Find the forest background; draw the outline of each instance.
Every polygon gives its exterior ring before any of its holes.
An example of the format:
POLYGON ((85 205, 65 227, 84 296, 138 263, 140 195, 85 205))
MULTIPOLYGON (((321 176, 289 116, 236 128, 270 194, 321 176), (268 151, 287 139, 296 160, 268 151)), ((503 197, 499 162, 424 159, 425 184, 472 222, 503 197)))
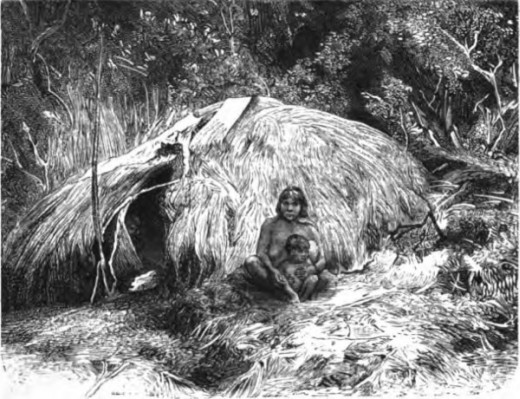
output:
POLYGON ((426 148, 435 148, 448 159, 484 164, 498 161, 515 164, 518 153, 518 5, 516 1, 436 0, 255 1, 249 0, 153 1, 2 1, 2 236, 6 236, 32 204, 72 175, 90 166, 96 97, 96 71, 102 67, 100 147, 100 160, 121 154, 155 135, 166 114, 181 117, 193 110, 231 97, 258 95, 274 97, 286 103, 315 108, 376 127, 406 146, 432 173, 440 173, 426 148))

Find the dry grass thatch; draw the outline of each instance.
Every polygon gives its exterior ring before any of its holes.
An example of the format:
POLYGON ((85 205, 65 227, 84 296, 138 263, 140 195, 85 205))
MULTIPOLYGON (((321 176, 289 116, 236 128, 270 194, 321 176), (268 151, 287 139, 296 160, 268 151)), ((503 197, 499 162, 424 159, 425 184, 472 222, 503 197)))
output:
POLYGON ((425 204, 421 197, 426 184, 419 164, 388 136, 363 124, 346 120, 326 113, 296 106, 287 106, 275 101, 260 98, 250 107, 232 129, 203 129, 195 135, 189 147, 196 158, 189 181, 176 184, 168 188, 166 194, 166 207, 170 222, 167 241, 169 254, 175 265, 180 265, 190 250, 203 265, 191 278, 196 281, 201 273, 210 274, 215 270, 225 273, 234 270, 246 256, 253 253, 261 224, 265 218, 273 216, 278 195, 286 186, 295 185, 302 187, 310 203, 310 217, 317 221, 329 264, 339 264, 347 269, 356 269, 364 263, 368 237, 385 227, 408 222, 424 209, 425 204))
MULTIPOLYGON (((165 250, 177 271, 184 269, 189 272, 180 275, 195 283, 210 275, 217 277, 235 269, 246 256, 253 253, 262 220, 272 215, 280 190, 289 185, 300 185, 309 199, 311 219, 317 220, 329 264, 338 264, 351 269, 359 267, 365 260, 368 238, 381 229, 414 219, 425 207, 422 195, 426 184, 421 167, 409 154, 388 136, 361 123, 350 121, 322 112, 295 106, 287 106, 275 100, 265 98, 229 99, 218 107, 209 108, 198 117, 189 116, 151 141, 122 156, 100 164, 100 205, 106 236, 118 231, 118 245, 114 258, 116 275, 126 269, 139 270, 139 259, 123 222, 115 229, 116 219, 124 220, 124 213, 143 191, 154 185, 166 186, 158 211, 166 220, 165 250), (182 154, 161 156, 161 142, 182 144, 182 154), (215 115, 196 132, 197 127, 207 120, 208 112, 215 115)), ((4 251, 7 300, 14 305, 59 300, 58 287, 74 288, 73 280, 78 282, 78 290, 93 278, 94 260, 89 260, 94 238, 92 228, 90 202, 90 173, 70 180, 55 192, 44 198, 34 207, 10 236, 4 251)))

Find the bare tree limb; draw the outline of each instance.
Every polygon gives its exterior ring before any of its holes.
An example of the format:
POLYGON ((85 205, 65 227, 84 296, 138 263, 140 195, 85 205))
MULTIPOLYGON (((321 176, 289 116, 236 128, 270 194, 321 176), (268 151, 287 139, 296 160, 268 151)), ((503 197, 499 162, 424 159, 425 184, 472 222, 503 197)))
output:
POLYGON ((41 189, 42 191, 46 192, 47 188, 43 180, 42 179, 26 170, 20 162, 18 154, 13 145, 11 141, 7 140, 12 150, 13 154, 14 160, 11 160, 18 169, 37 184, 41 189))
POLYGON ((47 91, 62 105, 66 112, 69 120, 70 126, 72 127, 74 123, 74 117, 72 112, 69 107, 66 103, 57 93, 52 90, 51 85, 51 77, 48 66, 45 60, 41 54, 37 53, 36 55, 43 63, 46 69, 47 77, 47 91))
MULTIPOLYGON (((468 49, 468 54, 470 54, 476 47, 478 43, 478 38, 480 34, 480 30, 479 32, 478 30, 474 32, 474 41, 472 45, 468 49)), ((467 48, 467 45, 466 46, 467 48)))
POLYGON ((473 112, 476 112, 479 108, 482 103, 489 97, 489 93, 485 95, 482 99, 478 101, 473 109, 473 112))
POLYGON ((29 142, 30 142, 36 161, 39 166, 44 168, 48 166, 48 162, 43 159, 40 155, 36 144, 33 139, 31 134, 29 128, 25 126, 22 130, 27 134, 29 142))
POLYGON ((43 168, 44 172, 44 177, 45 191, 49 191, 51 187, 50 188, 49 169, 49 162, 45 160, 41 157, 37 146, 32 137, 28 128, 23 129, 27 135, 32 148, 35 159, 38 165, 43 168))
POLYGON ((438 235, 441 239, 445 239, 445 235, 438 224, 434 214, 433 209, 429 203, 428 204, 430 210, 421 222, 413 224, 399 224, 395 229, 390 232, 390 237, 394 240, 400 237, 404 234, 414 229, 424 227, 429 219, 431 219, 433 225, 438 235), (403 232, 400 230, 407 230, 403 232))
POLYGON ((494 153, 506 130, 506 124, 503 118, 504 111, 502 103, 502 97, 501 97, 496 79, 496 74, 503 64, 503 60, 498 54, 497 57, 498 60, 496 65, 491 65, 492 71, 485 70, 476 64, 473 60, 471 56, 472 51, 477 47, 480 31, 476 31, 474 34, 474 42, 469 48, 467 44, 463 45, 459 42, 450 34, 443 29, 439 30, 464 53, 472 69, 485 78, 492 86, 494 95, 498 108, 498 119, 501 125, 501 130, 491 149, 491 153, 494 153))

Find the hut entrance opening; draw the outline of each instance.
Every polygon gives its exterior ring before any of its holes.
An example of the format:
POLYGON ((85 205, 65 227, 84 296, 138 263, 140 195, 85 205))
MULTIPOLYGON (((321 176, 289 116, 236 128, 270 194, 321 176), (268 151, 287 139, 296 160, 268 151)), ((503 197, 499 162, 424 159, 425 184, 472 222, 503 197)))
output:
MULTIPOLYGON (((166 235, 165 217, 164 213, 161 209, 164 195, 164 188, 150 191, 141 195, 130 205, 125 218, 125 224, 136 252, 145 270, 158 269, 163 267, 165 251, 166 235)), ((172 179, 172 172, 158 174, 148 182, 147 186, 152 187, 156 185, 164 184, 172 179)))
POLYGON ((162 265, 165 249, 165 230, 164 221, 161 216, 160 209, 161 198, 163 194, 163 190, 154 190, 142 195, 135 201, 130 206, 125 219, 125 223, 137 254, 146 270, 155 269, 162 265))

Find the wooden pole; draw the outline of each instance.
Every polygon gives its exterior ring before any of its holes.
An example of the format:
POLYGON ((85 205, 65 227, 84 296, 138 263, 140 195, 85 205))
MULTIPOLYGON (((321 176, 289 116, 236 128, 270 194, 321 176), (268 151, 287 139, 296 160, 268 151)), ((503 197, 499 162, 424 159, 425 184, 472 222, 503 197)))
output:
POLYGON ((101 274, 102 276, 105 289, 108 294, 112 293, 109 288, 106 273, 106 262, 103 250, 103 237, 101 225, 101 219, 99 207, 99 198, 98 177, 97 170, 99 146, 100 114, 100 106, 102 94, 102 87, 101 82, 104 51, 104 36, 102 30, 100 30, 100 39, 99 62, 97 70, 96 85, 95 122, 94 126, 91 164, 92 172, 91 192, 92 204, 92 214, 94 230, 99 254, 99 259, 96 266, 96 277, 94 286, 90 300, 93 304, 101 274))

